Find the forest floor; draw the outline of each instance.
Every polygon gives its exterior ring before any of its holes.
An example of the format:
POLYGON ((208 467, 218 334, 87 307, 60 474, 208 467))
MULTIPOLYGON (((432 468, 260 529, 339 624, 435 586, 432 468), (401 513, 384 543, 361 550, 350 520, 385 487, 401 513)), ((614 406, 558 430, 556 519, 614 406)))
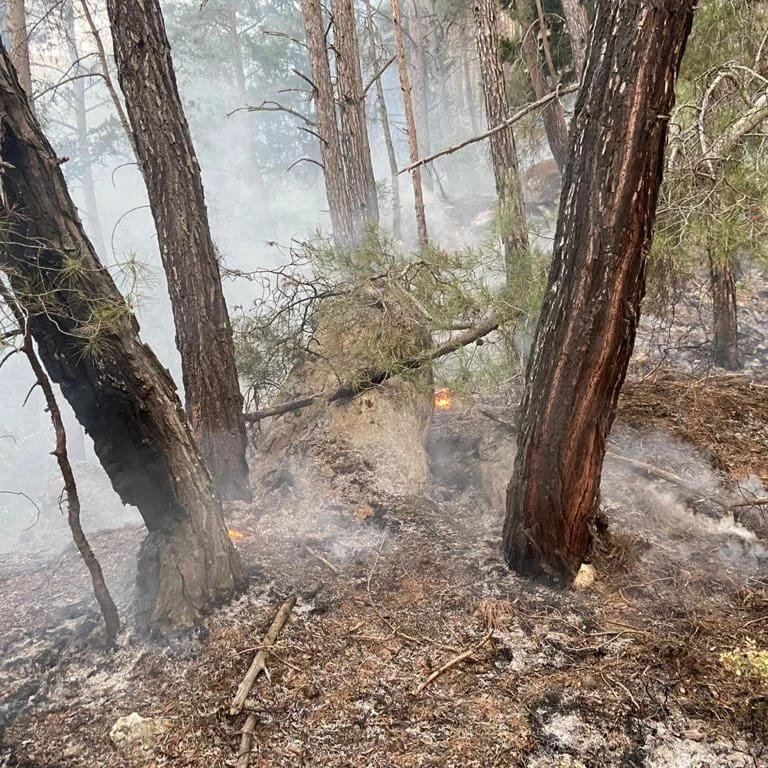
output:
MULTIPOLYGON (((604 476, 604 530, 594 558, 598 580, 586 591, 564 591, 533 585, 509 573, 500 558, 501 513, 488 505, 481 471, 488 445, 514 447, 511 412, 497 421, 458 403, 453 411, 436 414, 430 437, 435 484, 420 498, 389 497, 366 503, 364 487, 354 502, 319 493, 311 478, 261 492, 254 504, 231 510, 229 522, 252 581, 247 594, 209 618, 196 635, 157 645, 126 629, 114 654, 100 651, 101 632, 83 568, 71 548, 52 560, 25 553, 0 558, 0 766, 196 766, 235 766, 244 716, 229 717, 228 705, 277 609, 289 594, 299 600, 254 691, 257 722, 251 766, 456 766, 647 766, 768 766, 768 675, 747 661, 749 648, 768 649, 768 549, 758 536, 676 485, 644 476, 619 460, 609 461, 604 476), (108 735, 116 719, 134 712, 154 720, 159 732, 144 744, 115 748, 108 735), (467 651, 464 658, 428 683, 431 673, 467 651)), ((695 378, 662 370, 627 383, 610 451, 658 466, 711 493, 715 488, 734 494, 736 480, 753 489, 768 481, 768 381, 744 375, 695 378)), ((95 535, 92 541, 123 610, 130 598, 141 529, 127 528, 95 535)))

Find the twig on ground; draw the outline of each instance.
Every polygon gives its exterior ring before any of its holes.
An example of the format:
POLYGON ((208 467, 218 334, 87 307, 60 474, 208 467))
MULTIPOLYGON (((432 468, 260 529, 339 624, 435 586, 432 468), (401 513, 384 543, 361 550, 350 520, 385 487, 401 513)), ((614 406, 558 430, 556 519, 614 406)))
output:
POLYGON ((442 666, 436 670, 414 690, 414 695, 418 695, 438 677, 458 664, 470 657, 491 639, 494 630, 490 629, 486 634, 481 641, 469 649, 451 659, 442 666))
POLYGON ((310 547, 305 545, 305 548, 308 554, 314 558, 334 572, 335 574, 340 575, 342 571, 336 566, 324 557, 310 547))

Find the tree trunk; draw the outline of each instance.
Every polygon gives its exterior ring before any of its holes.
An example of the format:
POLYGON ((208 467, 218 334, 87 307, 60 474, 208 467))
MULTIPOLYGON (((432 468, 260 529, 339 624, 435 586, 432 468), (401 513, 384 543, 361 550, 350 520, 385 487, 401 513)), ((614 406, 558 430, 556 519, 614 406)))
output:
MULTIPOLYGON (((503 243, 507 280, 511 283, 516 266, 527 251, 528 245, 526 224, 513 128, 509 127, 490 136, 491 156, 499 202, 499 229, 503 243)), ((506 123, 511 116, 506 91, 504 74, 499 52, 500 46, 496 14, 497 0, 474 0, 473 5, 477 46, 489 129, 506 123)))
MULTIPOLYGON (((393 25, 399 75, 404 105, 409 146, 409 157, 411 164, 419 162, 419 143, 414 112, 411 86, 406 57, 400 5, 400 0, 391 0, 393 25)), ((428 236, 423 194, 421 166, 415 166, 411 171, 418 239, 419 245, 423 248, 428 245, 428 236)))
POLYGON ((32 85, 28 34, 26 20, 25 0, 7 0, 6 9, 6 21, 9 40, 9 55, 23 89, 32 104, 32 85))
POLYGON ((573 60, 577 78, 581 79, 584 69, 589 41, 589 20, 588 13, 583 0, 561 0, 571 45, 573 60))
POLYGON ((337 121, 335 100, 326 45, 325 29, 320 0, 302 0, 302 10, 305 24, 306 40, 312 78, 314 85, 318 130, 326 191, 335 243, 338 248, 345 249, 353 247, 361 237, 352 212, 350 198, 346 183, 340 138, 337 121))
POLYGON ((472 80, 472 73, 468 54, 465 49, 462 54, 465 92, 471 127, 474 136, 480 133, 480 128, 475 101, 474 90, 472 80))
MULTIPOLYGON (((395 146, 393 140, 384 90, 381 75, 376 78, 375 84, 377 105, 381 124, 381 128, 386 148, 391 180, 392 210, 392 225, 394 237, 398 240, 402 239, 400 190, 399 173, 395 146)), ((378 43, 373 18, 373 8, 370 0, 366 0, 366 30, 368 39, 370 63, 374 77, 382 71, 377 47, 378 43)))
MULTIPOLYGON (((545 78, 540 64, 539 49, 532 13, 531 0, 516 0, 518 19, 523 29, 522 52, 535 98, 540 99, 550 93, 551 89, 545 78)), ((559 99, 554 99, 542 111, 544 126, 551 152, 562 174, 568 153, 568 129, 562 104, 559 99)), ((541 34, 547 34, 544 29, 541 34)))
POLYGON ((238 556, 229 540, 216 490, 196 448, 169 374, 138 336, 138 324, 86 236, 60 170, 60 162, 33 117, 4 49, 0 46, 0 101, 5 219, 9 234, 0 264, 8 276, 16 298, 27 314, 29 327, 44 365, 93 439, 95 451, 123 502, 137 506, 150 532, 139 553, 139 621, 159 633, 192 624, 216 604, 231 597, 245 582, 238 556))
POLYGON ((713 311, 713 361, 715 365, 733 371, 741 369, 738 342, 738 323, 734 265, 730 256, 718 257, 710 248, 709 257, 713 311))
MULTIPOLYGON (((412 94, 411 99, 414 110, 416 130, 420 151, 427 155, 431 153, 431 146, 428 93, 428 77, 423 36, 420 15, 419 0, 407 0, 408 6, 408 38, 410 43, 412 79, 412 94)), ((428 171, 426 175, 422 180, 425 187, 432 190, 432 179, 428 171)))
POLYGON ((363 230, 378 227, 379 219, 378 198, 373 170, 368 132, 355 14, 352 0, 333 0, 334 47, 336 54, 336 65, 340 126, 347 183, 354 214, 363 230))
POLYGON ((590 550, 590 524, 598 506, 599 484, 607 439, 632 350, 645 283, 646 262, 663 170, 664 149, 678 71, 691 25, 696 0, 598 0, 594 38, 585 75, 591 87, 580 91, 572 133, 571 152, 566 169, 549 283, 528 365, 514 474, 508 489, 503 549, 508 564, 522 574, 571 579, 590 550))
POLYGON ((197 441, 223 500, 250 499, 243 406, 235 362, 232 332, 221 283, 217 254, 211 237, 200 171, 177 87, 159 0, 108 0, 108 5, 117 69, 155 223, 175 321, 177 344, 181 357, 187 412, 197 441))

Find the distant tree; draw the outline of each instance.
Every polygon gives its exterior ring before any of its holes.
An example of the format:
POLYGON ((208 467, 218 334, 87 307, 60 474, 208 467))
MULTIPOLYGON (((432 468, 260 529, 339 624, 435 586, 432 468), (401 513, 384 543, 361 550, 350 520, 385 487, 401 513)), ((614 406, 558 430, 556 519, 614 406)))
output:
POLYGON ((584 69, 589 41, 589 16, 584 0, 562 0, 563 11, 570 40, 574 66, 578 79, 582 77, 584 69))
POLYGON ((232 596, 245 582, 240 562, 228 536, 217 491, 194 443, 171 378, 148 347, 138 337, 138 324, 85 234, 61 172, 60 163, 33 116, 4 48, 0 45, 0 153, 3 163, 3 214, 5 234, 0 260, 49 376, 56 382, 93 440, 95 452, 124 503, 137 506, 149 531, 139 554, 139 620, 158 633, 190 625, 214 605, 232 596))
POLYGON ((231 325, 223 293, 217 253, 211 236, 200 170, 178 90, 159 0, 146 0, 140 5, 130 0, 107 0, 119 81, 124 95, 138 159, 146 183, 170 295, 181 361, 187 411, 198 444, 223 499, 250 499, 243 406, 235 362, 231 325))
POLYGON ((590 549, 590 524, 597 510, 601 472, 608 436, 633 347, 645 284, 647 257, 664 165, 664 150, 679 68, 691 26, 696 0, 598 0, 593 40, 584 75, 589 87, 581 90, 576 109, 548 287, 527 368, 514 473, 508 489, 503 545, 506 562, 521 574, 568 580, 574 576, 590 549))

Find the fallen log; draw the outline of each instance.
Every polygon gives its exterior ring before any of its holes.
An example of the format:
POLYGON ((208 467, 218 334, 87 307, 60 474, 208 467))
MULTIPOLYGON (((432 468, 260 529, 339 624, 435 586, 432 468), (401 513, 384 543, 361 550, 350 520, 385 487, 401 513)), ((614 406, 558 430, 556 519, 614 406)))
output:
POLYGON ((321 402, 327 405, 353 397, 368 389, 382 384, 389 379, 417 369, 432 361, 452 353, 481 339, 497 329, 503 321, 494 311, 475 326, 445 342, 419 355, 399 360, 386 369, 364 371, 354 382, 349 382, 329 392, 321 392, 259 411, 245 414, 245 422, 255 423, 267 418, 300 410, 321 402))
POLYGON ((261 648, 254 658, 238 689, 230 707, 229 715, 234 716, 241 713, 252 688, 258 676, 264 669, 269 650, 274 644, 296 603, 297 595, 292 595, 281 606, 264 638, 261 648))

